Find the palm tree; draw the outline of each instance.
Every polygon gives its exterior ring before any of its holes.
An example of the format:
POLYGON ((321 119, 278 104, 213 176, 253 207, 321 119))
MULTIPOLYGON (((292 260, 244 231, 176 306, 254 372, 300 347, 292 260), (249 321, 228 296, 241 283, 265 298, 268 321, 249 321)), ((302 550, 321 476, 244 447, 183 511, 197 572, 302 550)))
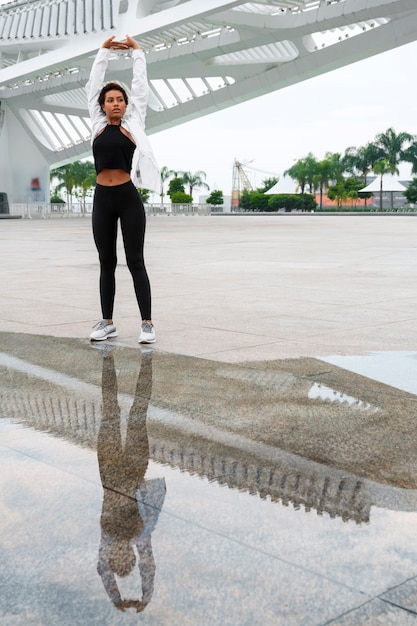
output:
MULTIPOLYGON (((364 146, 347 148, 343 157, 346 170, 355 176, 359 175, 362 180, 363 186, 366 186, 368 181, 368 176, 373 169, 373 167, 376 161, 381 158, 381 150, 373 142, 369 142, 364 146)), ((364 198, 366 208, 367 205, 367 200, 372 194, 364 193, 359 197, 364 198)))
POLYGON ((164 190, 164 185, 167 180, 172 176, 174 175, 174 171, 169 169, 167 166, 163 166, 160 171, 161 185, 160 198, 161 196, 161 209, 163 208, 165 191, 164 190))
POLYGON ((324 159, 318 162, 316 161, 314 165, 314 169, 315 173, 313 177, 314 185, 314 189, 318 186, 320 193, 320 208, 322 208, 322 201, 324 188, 328 187, 331 180, 336 183, 343 181, 343 175, 346 169, 344 159, 340 153, 333 153, 327 152, 324 159))
POLYGON ((76 182, 77 190, 76 195, 79 197, 80 201, 82 215, 84 218, 86 211, 86 198, 90 189, 94 187, 96 182, 96 173, 94 165, 91 161, 78 161, 73 163, 76 182))
POLYGON ((404 152, 403 156, 404 160, 412 164, 412 174, 417 174, 417 139, 415 138, 413 142, 410 145, 404 152))
MULTIPOLYGON (((382 212, 383 206, 383 175, 391 172, 391 168, 389 162, 385 159, 380 160, 376 161, 373 167, 374 174, 380 175, 380 209, 382 212)), ((391 200, 392 202, 392 197, 391 200)))
POLYGON ((81 198, 81 208, 83 215, 85 211, 85 198, 89 189, 94 186, 96 177, 93 163, 90 161, 75 161, 51 170, 50 175, 50 180, 57 179, 61 182, 56 186, 56 193, 63 188, 66 193, 68 205, 72 203, 72 197, 74 193, 81 198))
POLYGON ((344 159, 340 153, 333 153, 327 152, 324 159, 328 159, 330 163, 330 170, 331 178, 337 182, 344 180, 344 173, 346 170, 346 165, 344 159))
POLYGON ((380 160, 385 160, 388 164, 388 172, 392 174, 399 174, 398 165, 405 160, 405 155, 407 150, 414 139, 412 135, 406 132, 401 132, 397 134, 393 128, 389 128, 385 133, 381 133, 377 135, 374 142, 381 153, 380 160))
POLYGON ((346 170, 355 176, 358 174, 361 176, 363 184, 366 185, 368 174, 372 171, 374 163, 382 156, 379 148, 373 143, 369 142, 364 146, 358 148, 352 147, 347 148, 343 157, 346 170))
POLYGON ((60 182, 56 187, 57 192, 62 189, 64 189, 66 193, 68 206, 72 201, 72 196, 74 189, 77 184, 76 168, 75 168, 73 162, 54 169, 50 171, 50 177, 51 181, 54 178, 58 179, 60 182))
POLYGON ((305 194, 305 189, 308 185, 311 194, 313 192, 315 184, 314 182, 314 178, 317 173, 317 162, 313 154, 309 153, 307 156, 295 162, 294 165, 284 172, 284 176, 288 176, 297 182, 301 194, 305 194))
POLYGON ((188 184, 189 188, 189 195, 192 196, 194 188, 199 188, 206 187, 209 191, 209 187, 204 181, 207 176, 205 172, 200 170, 194 173, 188 172, 183 172, 182 177, 184 184, 188 184))
POLYGON ((332 177, 332 164, 330 158, 326 158, 321 161, 317 162, 317 172, 314 177, 314 183, 318 186, 320 194, 320 201, 319 208, 322 209, 323 203, 323 196, 324 188, 328 186, 329 182, 332 177))

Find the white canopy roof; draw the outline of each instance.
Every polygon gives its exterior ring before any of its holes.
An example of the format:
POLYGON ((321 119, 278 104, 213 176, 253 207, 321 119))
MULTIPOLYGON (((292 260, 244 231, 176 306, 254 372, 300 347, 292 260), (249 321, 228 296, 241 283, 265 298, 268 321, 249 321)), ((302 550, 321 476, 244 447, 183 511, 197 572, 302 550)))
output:
MULTIPOLYGON (((397 179, 393 175, 389 174, 384 174, 382 177, 382 190, 390 192, 399 191, 403 192, 407 188, 397 179)), ((369 184, 365 187, 359 190, 361 192, 379 192, 381 188, 381 175, 379 175, 369 184)))
POLYGON ((278 182, 271 188, 264 193, 269 195, 276 194, 290 194, 299 193, 296 191, 297 183, 293 179, 288 176, 281 176, 278 182))

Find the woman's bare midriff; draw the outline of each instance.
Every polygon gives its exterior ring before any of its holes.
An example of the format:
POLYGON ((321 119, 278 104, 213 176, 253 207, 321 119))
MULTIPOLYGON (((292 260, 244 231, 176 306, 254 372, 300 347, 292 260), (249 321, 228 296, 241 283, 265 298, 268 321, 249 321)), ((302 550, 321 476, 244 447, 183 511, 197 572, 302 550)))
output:
POLYGON ((114 186, 124 184, 130 180, 130 174, 124 170, 120 169, 104 169, 97 175, 96 182, 103 186, 114 186))

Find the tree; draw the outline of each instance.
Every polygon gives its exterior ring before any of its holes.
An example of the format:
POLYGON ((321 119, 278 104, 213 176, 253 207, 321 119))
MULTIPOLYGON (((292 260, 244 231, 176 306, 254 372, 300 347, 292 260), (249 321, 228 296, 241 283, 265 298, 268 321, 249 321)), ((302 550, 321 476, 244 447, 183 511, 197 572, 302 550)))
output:
POLYGON ((327 195, 330 200, 336 200, 338 208, 340 208, 341 204, 347 197, 347 191, 343 181, 339 181, 334 185, 330 186, 327 191, 327 195))
POLYGON ((391 168, 389 163, 386 159, 382 159, 375 162, 374 167, 373 165, 373 170, 375 174, 380 175, 380 210, 383 211, 383 178, 384 174, 391 173, 391 168))
POLYGON ((268 204, 270 196, 263 194, 258 191, 248 190, 243 190, 240 199, 240 203, 239 205, 242 210, 247 211, 262 212, 268 210, 268 204))
POLYGON ((278 183, 279 179, 278 177, 270 177, 263 180, 262 179, 262 183, 261 187, 257 188, 257 192, 264 193, 270 189, 275 185, 278 183))
POLYGON ((342 178, 337 181, 335 185, 328 187, 327 196, 332 200, 336 200, 339 208, 343 202, 349 199, 352 199, 352 204, 356 205, 356 201, 359 196, 359 190, 363 185, 362 180, 356 176, 352 178, 342 178))
POLYGON ((214 205, 223 205, 224 203, 223 192, 220 190, 212 190, 210 195, 208 196, 206 200, 207 204, 214 205))
POLYGON ((67 204, 70 204, 72 201, 72 196, 74 188, 76 184, 76 177, 74 165, 73 163, 69 163, 71 164, 64 165, 54 169, 50 172, 50 176, 51 182, 54 178, 61 182, 54 188, 56 193, 63 189, 65 191, 67 198, 67 204))
POLYGON ((90 190, 95 186, 96 180, 96 173, 94 165, 91 161, 77 161, 73 163, 76 186, 74 193, 79 200, 80 200, 81 212, 84 218, 86 212, 86 199, 90 190))
POLYGON ((283 173, 287 175, 297 182, 299 188, 301 193, 304 193, 307 185, 312 189, 313 179, 314 174, 316 173, 314 165, 316 162, 315 158, 310 152, 306 157, 295 162, 296 163, 283 173))
POLYGON ((324 188, 327 187, 331 178, 333 173, 332 162, 330 158, 326 158, 316 164, 317 168, 317 172, 314 177, 315 186, 317 184, 319 189, 320 195, 320 201, 319 208, 322 209, 323 203, 323 196, 324 188))
MULTIPOLYGON (((362 180, 362 187, 366 186, 369 173, 373 170, 374 163, 381 157, 381 150, 373 143, 369 143, 358 148, 350 147, 346 150, 343 158, 344 160, 346 171, 349 172, 355 176, 359 174, 362 180)), ((364 191, 363 193, 359 193, 359 197, 364 198, 366 207, 368 198, 373 195, 364 191)))
POLYGON ((344 161, 346 171, 354 175, 360 174, 364 186, 367 184, 367 180, 369 173, 373 170, 373 166, 376 161, 381 158, 381 150, 373 143, 369 142, 364 146, 358 148, 354 147, 350 147, 346 149, 343 159, 344 161))
POLYGON ((138 188, 138 191, 141 197, 143 203, 146 204, 149 200, 150 194, 151 194, 150 190, 143 188, 138 188))
POLYGON ((413 178, 408 187, 404 193, 404 195, 409 203, 413 204, 417 204, 417 178, 413 178))
POLYGON ((305 157, 304 162, 306 170, 306 179, 310 194, 314 194, 317 186, 315 180, 316 175, 318 170, 317 166, 318 162, 312 153, 310 153, 305 157))
POLYGON ((167 195, 169 195, 172 202, 172 194, 179 191, 185 193, 184 183, 182 177, 176 176, 170 180, 168 188, 167 195))
POLYGON ((250 202, 249 207, 251 211, 262 212, 266 211, 268 206, 269 196, 264 194, 257 191, 252 191, 249 193, 250 197, 250 202))
POLYGON ((194 173, 188 172, 183 172, 182 179, 184 184, 187 184, 189 187, 189 195, 193 196, 193 188, 200 188, 204 187, 209 189, 209 186, 204 182, 207 175, 204 171, 198 171, 194 173))
POLYGON ((414 140, 410 145, 404 152, 403 156, 404 160, 412 164, 412 174, 417 174, 417 140, 414 140))
POLYGON ((398 166, 405 158, 406 152, 413 140, 413 136, 407 132, 401 132, 397 134, 393 128, 389 128, 385 133, 381 133, 376 136, 374 143, 381 152, 380 161, 384 160, 387 164, 388 169, 383 173, 399 174, 398 166))
POLYGON ((249 211, 250 209, 250 196, 251 192, 247 189, 243 189, 240 196, 239 204, 239 208, 243 210, 244 211, 249 211))
POLYGON ((65 204, 65 202, 59 194, 55 193, 53 193, 50 197, 50 203, 53 204, 65 204))
POLYGON ((346 171, 346 166, 343 158, 341 153, 333 153, 327 152, 325 158, 329 161, 330 167, 330 178, 337 182, 343 180, 345 171, 346 171))
POLYGON ((91 161, 75 161, 50 171, 50 180, 56 179, 61 182, 55 188, 55 194, 59 194, 60 190, 64 189, 67 197, 67 203, 71 204, 73 194, 80 199, 81 209, 84 216, 85 212, 85 201, 89 191, 95 184, 96 177, 94 165, 91 161))
POLYGON ((163 206, 164 202, 164 197, 165 193, 164 188, 165 183, 170 177, 174 175, 174 172, 167 167, 168 166, 163 166, 160 171, 161 183, 161 189, 160 193, 161 201, 161 207, 163 206))

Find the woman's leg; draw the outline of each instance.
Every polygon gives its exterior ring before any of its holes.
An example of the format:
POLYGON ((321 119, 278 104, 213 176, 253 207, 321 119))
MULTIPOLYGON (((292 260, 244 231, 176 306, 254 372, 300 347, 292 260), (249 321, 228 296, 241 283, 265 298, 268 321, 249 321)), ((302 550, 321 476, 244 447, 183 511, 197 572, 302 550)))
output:
POLYGON ((151 320, 151 293, 150 284, 144 261, 143 251, 146 220, 143 204, 139 194, 131 182, 121 186, 119 202, 120 202, 120 219, 127 264, 132 276, 137 300, 141 315, 143 320, 151 320))
POLYGON ((117 263, 116 247, 117 235, 117 212, 114 206, 113 197, 116 194, 112 193, 114 188, 97 185, 95 190, 92 217, 93 235, 99 256, 100 266, 100 294, 102 313, 103 319, 112 320, 115 292, 115 271, 117 263))

